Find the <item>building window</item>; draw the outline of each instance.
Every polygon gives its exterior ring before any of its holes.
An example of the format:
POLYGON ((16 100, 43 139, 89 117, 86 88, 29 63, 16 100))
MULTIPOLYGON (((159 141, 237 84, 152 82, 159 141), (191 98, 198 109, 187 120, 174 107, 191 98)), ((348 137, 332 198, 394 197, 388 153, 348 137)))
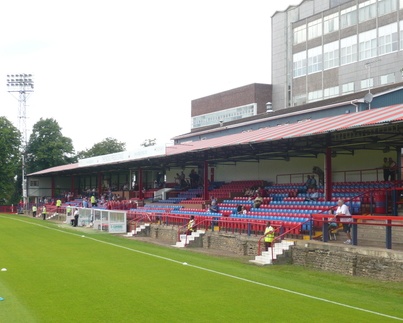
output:
POLYGON ((294 45, 305 42, 306 40, 306 25, 301 25, 301 26, 294 28, 294 32, 293 33, 294 39, 293 43, 294 45))
POLYGON ((364 80, 361 80, 360 85, 360 86, 362 90, 369 89, 373 87, 373 78, 368 78, 364 80))
POLYGON ((346 28, 357 24, 357 6, 355 5, 351 7, 345 9, 340 12, 340 20, 341 28, 346 28))
POLYGON ((376 4, 376 0, 369 0, 359 4, 359 21, 360 23, 367 20, 371 19, 376 18, 377 11, 376 4))
POLYGON ((353 93, 354 91, 354 82, 350 82, 350 83, 343 84, 342 87, 342 94, 344 94, 353 93))
POLYGON ((309 49, 308 52, 308 74, 310 74, 318 72, 322 70, 322 47, 314 47, 316 48, 309 49))
POLYGON ((395 75, 394 73, 390 73, 392 74, 383 75, 380 77, 380 81, 381 85, 392 84, 390 83, 395 83, 395 75))
POLYGON ((308 38, 309 40, 312 39, 322 36, 322 19, 318 19, 309 23, 308 24, 308 38))
POLYGON ((398 42, 397 23, 392 23, 394 24, 387 25, 379 28, 378 31, 378 41, 379 55, 381 55, 393 52, 398 50, 398 42))
POLYGON ((376 57, 377 53, 377 39, 376 30, 374 29, 375 30, 371 30, 359 34, 359 60, 363 60, 368 59, 374 57, 376 57))
POLYGON ((324 68, 325 70, 339 66, 339 43, 340 42, 337 41, 330 43, 324 45, 324 68))
POLYGON ((299 77, 305 75, 306 75, 306 66, 307 62, 306 57, 306 52, 304 51, 302 52, 300 52, 293 55, 293 73, 294 77, 299 77))
POLYGON ((341 50, 340 48, 341 56, 341 65, 345 65, 357 61, 357 37, 354 35, 343 39, 341 39, 340 44, 341 50))
POLYGON ((397 5, 396 0, 378 0, 378 16, 384 15, 389 13, 392 12, 396 11, 397 7, 396 9, 397 5))
POLYGON ((333 87, 324 89, 323 94, 323 98, 326 99, 332 97, 338 96, 339 94, 339 86, 337 86, 333 87))
MULTIPOLYGON (((400 27, 399 34, 400 32, 400 50, 403 50, 403 21, 400 21, 399 25, 400 27)), ((402 1, 403 1, 403 0, 400 0, 402 1)))
POLYGON ((320 100, 324 99, 323 98, 323 94, 322 90, 316 90, 318 91, 313 91, 308 93, 308 102, 312 102, 320 100))
POLYGON ((39 180, 30 180, 29 182, 29 186, 32 187, 39 187, 39 180))
POLYGON ((337 13, 324 17, 324 34, 332 33, 333 32, 339 30, 339 15, 340 14, 337 13))

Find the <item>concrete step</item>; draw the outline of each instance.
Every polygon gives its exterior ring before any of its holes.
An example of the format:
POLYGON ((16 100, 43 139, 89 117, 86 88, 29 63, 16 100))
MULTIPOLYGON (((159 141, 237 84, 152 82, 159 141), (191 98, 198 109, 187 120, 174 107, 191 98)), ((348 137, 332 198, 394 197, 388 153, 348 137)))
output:
POLYGON ((295 244, 295 242, 291 240, 284 240, 282 241, 274 244, 273 248, 269 251, 263 251, 261 255, 260 256, 256 256, 255 259, 248 261, 251 263, 258 265, 263 265, 261 266, 273 264, 273 260, 275 260, 286 251, 290 249, 290 245, 291 246, 295 244))
POLYGON ((172 246, 180 248, 184 247, 189 244, 193 241, 198 238, 205 233, 205 230, 199 230, 195 232, 190 233, 192 234, 191 235, 181 234, 179 238, 180 238, 180 241, 177 241, 175 245, 172 245, 172 246))
POLYGON ((136 227, 137 228, 131 231, 132 232, 126 232, 128 233, 124 236, 133 236, 137 235, 151 225, 148 223, 144 223, 146 224, 142 224, 136 227))

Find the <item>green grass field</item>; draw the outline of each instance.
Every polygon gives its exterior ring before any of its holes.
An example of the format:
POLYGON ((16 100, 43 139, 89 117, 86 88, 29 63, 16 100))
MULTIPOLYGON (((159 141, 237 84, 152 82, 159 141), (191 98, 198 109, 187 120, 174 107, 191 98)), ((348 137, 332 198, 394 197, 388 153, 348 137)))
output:
POLYGON ((183 249, 163 247, 89 229, 78 229, 52 222, 15 215, 0 215, 0 267, 8 270, 0 272, 0 297, 5 298, 0 303, 0 322, 181 322, 185 321, 200 322, 382 322, 403 321, 403 284, 373 281, 366 279, 313 271, 291 265, 259 267, 238 259, 210 256, 183 249))

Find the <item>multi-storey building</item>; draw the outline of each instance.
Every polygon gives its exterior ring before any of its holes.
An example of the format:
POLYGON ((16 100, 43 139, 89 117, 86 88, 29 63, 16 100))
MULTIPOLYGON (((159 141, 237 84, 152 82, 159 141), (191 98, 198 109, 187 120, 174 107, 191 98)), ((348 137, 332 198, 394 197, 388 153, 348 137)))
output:
POLYGON ((336 97, 349 96, 354 93, 377 88, 402 82, 403 64, 403 0, 305 0, 296 6, 290 6, 284 11, 277 11, 272 17, 272 62, 273 110, 278 110, 336 97))

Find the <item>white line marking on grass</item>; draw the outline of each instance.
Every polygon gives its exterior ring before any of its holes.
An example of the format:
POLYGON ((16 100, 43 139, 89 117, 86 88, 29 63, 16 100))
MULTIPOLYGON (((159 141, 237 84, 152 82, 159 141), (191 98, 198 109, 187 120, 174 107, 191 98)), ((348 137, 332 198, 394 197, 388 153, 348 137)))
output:
MULTIPOLYGON (((236 276, 225 273, 202 267, 186 263, 187 266, 190 267, 223 276, 238 280, 257 285, 277 290, 296 295, 320 301, 359 311, 368 313, 392 319, 403 321, 403 318, 398 317, 389 315, 342 303, 318 297, 271 285, 259 282, 236 276)), ((180 261, 135 249, 108 242, 107 242, 90 237, 87 236, 86 239, 127 250, 130 251, 160 259, 179 264, 183 265, 184 263, 180 261)), ((39 223, 33 223, 21 220, 23 219, 11 218, 14 220, 20 221, 29 224, 38 226, 63 233, 78 236, 76 237, 81 237, 81 233, 76 233, 50 227, 45 226, 39 223)), ((0 216, 4 218, 11 219, 8 217, 0 216)))

